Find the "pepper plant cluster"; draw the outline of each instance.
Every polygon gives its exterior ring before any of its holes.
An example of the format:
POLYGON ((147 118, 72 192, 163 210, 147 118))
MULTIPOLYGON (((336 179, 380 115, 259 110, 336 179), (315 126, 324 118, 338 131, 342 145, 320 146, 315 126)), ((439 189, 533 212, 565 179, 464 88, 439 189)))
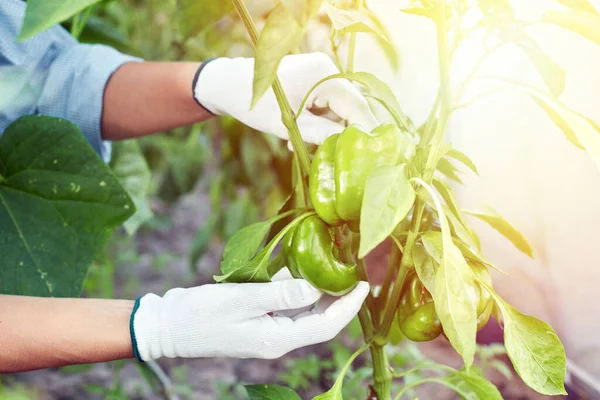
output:
MULTIPOLYGON (((416 128, 404 113, 391 89, 373 74, 353 71, 356 34, 372 34, 382 43, 392 43, 387 32, 362 0, 344 2, 305 0, 278 3, 259 34, 242 0, 232 1, 256 48, 254 103, 272 85, 282 111, 282 121, 288 129, 295 156, 294 189, 277 217, 245 228, 231 238, 226 247, 218 282, 246 282, 267 281, 280 267, 287 266, 295 277, 302 277, 326 293, 338 296, 351 290, 359 280, 369 280, 364 258, 389 237, 396 246, 390 255, 385 279, 376 296, 372 291, 358 315, 366 343, 349 360, 330 390, 314 399, 341 399, 344 375, 354 359, 368 348, 374 370, 368 398, 400 399, 408 389, 428 381, 443 384, 465 398, 503 398, 497 388, 473 367, 477 333, 493 315, 502 323, 507 354, 520 378, 533 389, 547 395, 566 394, 564 383, 566 372, 565 350, 549 324, 517 311, 494 291, 490 268, 499 269, 481 254, 479 239, 466 221, 447 180, 455 177, 453 162, 461 163, 477 174, 477 168, 468 157, 444 141, 446 129, 453 112, 494 91, 506 89, 520 90, 533 98, 563 130, 568 140, 587 151, 597 163, 598 128, 592 121, 565 107, 558 99, 565 86, 565 72, 525 33, 526 23, 517 19, 508 0, 415 1, 403 12, 431 19, 436 26, 440 77, 439 94, 425 124, 416 128), (315 87, 330 79, 347 79, 360 85, 367 96, 387 109, 391 119, 368 133, 353 125, 328 138, 313 154, 305 149, 295 122, 305 103, 294 114, 276 77, 277 62, 285 55, 295 50, 310 18, 323 6, 332 21, 331 48, 340 73, 319 81, 315 87), (405 386, 399 393, 391 394, 392 380, 405 374, 391 369, 385 350, 393 323, 397 325, 407 341, 428 341, 443 335, 462 358, 465 366, 458 371, 444 366, 427 366, 451 372, 442 379, 428 379, 405 386), (463 104, 459 103, 469 84, 478 77, 479 68, 490 55, 507 42, 520 46, 536 67, 548 87, 548 92, 501 77, 485 76, 499 86, 463 104), (482 31, 491 44, 456 91, 452 89, 450 71, 453 55, 465 38, 482 31), (262 247, 272 222, 284 220, 288 223, 268 235, 269 241, 262 247), (338 50, 347 41, 347 65, 342 65, 338 50), (478 13, 477 23, 465 26, 465 15, 478 13), (272 258, 279 242, 283 242, 281 254, 272 258), (279 32, 295 28, 282 41, 279 32)), ((485 213, 469 212, 495 228, 530 257, 533 251, 524 236, 493 210, 485 213)), ((568 11, 547 13, 543 20, 585 35, 572 16, 594 8, 564 1, 568 11)), ((272 392, 282 396, 281 387, 249 387, 250 397, 272 392)), ((393 47, 381 46, 393 58, 393 47)), ((297 398, 292 391, 282 398, 297 398)))
MULTIPOLYGON (((369 350, 374 373, 365 394, 370 399, 400 399, 410 390, 424 383, 443 384, 464 398, 499 399, 501 394, 473 364, 476 348, 475 334, 493 316, 503 324, 506 351, 518 375, 530 388, 547 395, 565 394, 566 356, 561 342, 548 324, 513 308, 495 292, 489 269, 499 269, 482 254, 479 239, 468 224, 447 180, 456 178, 454 162, 478 173, 471 159, 444 141, 447 126, 454 112, 498 90, 511 90, 529 95, 574 145, 586 151, 600 167, 600 129, 593 121, 564 105, 560 100, 566 81, 565 73, 526 31, 531 24, 550 24, 572 31, 599 45, 600 16, 588 0, 555 0, 564 8, 547 11, 539 21, 522 21, 516 16, 508 0, 413 0, 402 12, 432 21, 436 28, 440 83, 438 95, 425 123, 417 128, 403 111, 393 91, 373 74, 353 70, 357 35, 372 35, 393 67, 398 67, 398 54, 387 28, 363 0, 277 0, 259 33, 243 0, 221 1, 182 0, 178 2, 184 37, 202 33, 234 11, 242 22, 255 49, 253 105, 272 87, 294 150, 292 174, 293 189, 275 217, 243 228, 228 239, 217 282, 267 282, 283 266, 330 295, 339 296, 351 290, 360 280, 369 281, 365 257, 387 239, 394 243, 382 285, 369 294, 358 315, 365 342, 348 360, 331 389, 314 399, 341 399, 344 376, 357 356, 369 350), (296 111, 291 108, 276 74, 281 57, 299 51, 311 20, 324 10, 331 23, 329 48, 340 73, 322 79, 315 87, 330 79, 347 79, 360 86, 367 98, 389 114, 389 119, 368 133, 355 125, 347 127, 310 152, 302 141, 296 122, 314 86, 296 111), (421 342, 444 336, 462 358, 465 366, 458 370, 432 362, 403 371, 392 370, 385 348, 392 345, 391 332, 398 328, 407 340, 421 342), (518 46, 537 69, 546 86, 543 90, 505 77, 480 75, 481 67, 490 56, 507 44, 518 46), (482 39, 486 49, 462 82, 451 82, 450 70, 455 53, 468 38, 482 39), (392 393, 392 381, 422 368, 448 374, 407 383, 396 393, 392 393), (469 85, 478 78, 498 85, 468 100, 463 99, 469 85), (340 48, 348 47, 343 64, 340 48)), ((121 168, 112 172, 91 150, 76 126, 66 121, 44 116, 24 116, 6 129, 0 140, 0 247, 5 261, 0 273, 0 293, 46 296, 78 296, 90 263, 116 227, 131 218, 139 204, 119 182, 121 168), (20 157, 10 157, 18 146, 20 157), (94 213, 88 212, 93 199, 94 213)), ((98 0, 89 0, 61 5, 41 0, 29 0, 19 40, 25 40, 55 24, 74 16, 73 32, 78 34, 98 0)), ((533 251, 524 236, 493 210, 483 213, 468 212, 496 229, 530 257, 533 251)), ((251 399, 271 398, 296 400, 300 397, 288 388, 272 385, 246 386, 251 399)))

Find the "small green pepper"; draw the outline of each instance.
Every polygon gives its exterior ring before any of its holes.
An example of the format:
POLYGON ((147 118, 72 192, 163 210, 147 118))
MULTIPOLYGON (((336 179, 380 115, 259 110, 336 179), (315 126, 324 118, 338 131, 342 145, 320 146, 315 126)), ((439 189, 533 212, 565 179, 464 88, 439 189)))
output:
POLYGON ((295 227, 287 233, 283 240, 282 250, 285 263, 294 277, 301 277, 317 288, 331 295, 338 296, 345 294, 352 290, 358 283, 357 269, 355 264, 346 264, 337 259, 333 252, 335 241, 332 230, 320 217, 314 215, 304 219, 295 227))
MULTIPOLYGON (((433 340, 443 333, 443 329, 438 317, 432 297, 419 279, 415 271, 411 270, 407 276, 401 293, 401 297, 397 312, 398 321, 400 329, 409 340, 420 342, 433 340)), ((489 320, 494 304, 493 298, 486 289, 477 282, 471 287, 472 297, 476 301, 477 325, 477 331, 483 328, 489 320)), ((469 264, 475 275, 492 287, 491 275, 486 267, 478 263, 469 264)))

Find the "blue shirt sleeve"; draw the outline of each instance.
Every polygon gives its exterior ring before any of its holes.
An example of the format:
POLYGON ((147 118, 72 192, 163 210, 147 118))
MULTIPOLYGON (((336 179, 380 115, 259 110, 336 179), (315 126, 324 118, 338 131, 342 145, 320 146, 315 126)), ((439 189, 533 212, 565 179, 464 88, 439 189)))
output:
POLYGON ((138 58, 123 54, 107 46, 99 45, 80 44, 65 30, 60 26, 53 27, 24 42, 15 42, 21 26, 25 9, 25 3, 19 0, 0 0, 0 135, 9 124, 21 116, 29 114, 42 114, 63 118, 78 125, 93 148, 107 163, 110 159, 111 150, 110 142, 102 140, 101 131, 101 120, 104 91, 106 84, 115 70, 124 63, 132 61, 143 61, 138 58))

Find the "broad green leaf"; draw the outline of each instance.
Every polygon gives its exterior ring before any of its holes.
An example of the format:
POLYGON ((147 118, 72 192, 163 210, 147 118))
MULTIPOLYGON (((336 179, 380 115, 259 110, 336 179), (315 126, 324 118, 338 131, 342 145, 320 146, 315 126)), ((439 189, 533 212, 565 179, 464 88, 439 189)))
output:
POLYGON ((277 242, 274 246, 265 246, 253 259, 246 263, 241 265, 234 269, 230 269, 222 275, 213 277, 216 282, 232 282, 236 283, 247 282, 270 282, 270 276, 268 272, 268 268, 271 255, 277 242))
POLYGON ((452 240, 449 226, 440 200, 434 189, 420 178, 412 178, 428 191, 435 203, 441 224, 442 246, 442 259, 436 272, 433 296, 436 311, 442 324, 444 331, 455 350, 461 355, 467 368, 472 365, 476 346, 476 308, 475 299, 471 297, 472 290, 469 289, 474 285, 475 279, 474 273, 467 263, 461 252, 452 240))
POLYGON ((182 0, 177 0, 177 8, 181 31, 184 37, 189 37, 211 28, 220 20, 233 11, 232 0, 214 1, 182 0))
POLYGON ((399 223, 405 218, 412 207, 415 200, 415 191, 406 176, 406 164, 397 166, 385 166, 375 169, 367 179, 363 201, 361 209, 360 226, 361 235, 358 256, 362 258, 388 237, 399 223))
POLYGON ((556 25, 572 31, 600 45, 600 15, 580 10, 571 9, 563 11, 550 10, 545 13, 542 19, 542 21, 556 25))
POLYGON ((482 12, 486 15, 504 15, 513 16, 513 12, 512 7, 509 0, 477 0, 478 5, 482 12))
POLYGON ((370 346, 366 343, 365 345, 352 354, 348 360, 339 373, 339 374, 331 389, 324 393, 314 397, 312 400, 343 400, 342 395, 342 388, 345 375, 355 359, 370 346))
POLYGON ((463 172, 458 169, 451 163, 445 158, 441 158, 438 162, 436 169, 450 179, 455 181, 461 184, 463 183, 459 176, 456 172, 463 172))
POLYGON ((153 213, 150 207, 151 172, 142 153, 137 141, 132 140, 118 142, 113 144, 113 154, 111 163, 113 171, 132 199, 137 209, 136 213, 125 222, 124 227, 129 235, 133 235, 143 223, 152 218, 153 213))
POLYGON ((3 265, 0 269, 0 293, 39 296, 74 297, 79 296, 89 267, 101 251, 113 230, 121 224, 135 212, 135 205, 110 169, 97 155, 86 140, 77 126, 67 121, 47 116, 25 116, 12 123, 0 138, 0 249, 3 265))
POLYGON ((564 382, 566 374, 566 357, 564 348, 555 332, 548 324, 532 316, 526 315, 521 313, 506 302, 488 286, 480 281, 488 290, 492 294, 501 313, 504 327, 504 340, 507 353, 517 373, 528 386, 540 393, 548 395, 556 395, 567 394, 564 387, 564 382))
MULTIPOLYGON (((423 233, 421 237, 423 244, 424 248, 429 256, 438 264, 442 262, 443 256, 443 236, 441 232, 431 231, 423 233)), ((433 293, 435 289, 432 285, 432 290, 429 292, 433 293)))
POLYGON ((293 391, 292 389, 285 387, 277 385, 244 385, 245 388, 248 394, 250 400, 301 400, 300 396, 293 391))
MULTIPOLYGON (((413 247, 412 254, 415 270, 420 280, 428 291, 432 294, 435 290, 435 285, 436 263, 433 262, 431 257, 425 247, 417 245, 413 247)), ((421 238, 425 244, 427 232, 421 238)))
POLYGON ((528 86, 520 85, 514 85, 521 90, 529 94, 537 102, 544 105, 542 108, 547 112, 549 116, 563 131, 569 140, 580 147, 584 148, 592 158, 596 164, 600 169, 600 128, 591 120, 571 110, 543 92, 528 86))
POLYGON ((365 72, 354 72, 352 73, 338 73, 324 78, 317 82, 306 94, 296 114, 298 117, 303 109, 311 93, 321 84, 329 80, 342 78, 357 82, 364 86, 369 90, 373 97, 377 98, 387 109, 394 118, 397 124, 408 130, 408 120, 401 108, 396 97, 388 85, 372 74, 365 72))
POLYGON ((24 41, 45 30, 71 17, 87 8, 99 2, 101 0, 28 0, 24 18, 17 40, 18 41, 24 41))
POLYGON ((449 157, 454 159, 460 162, 466 166, 471 170, 477 175, 479 176, 479 174, 476 166, 470 158, 463 153, 455 149, 451 149, 446 153, 446 157, 449 157))
POLYGON ((484 221, 508 239, 522 252, 531 258, 534 258, 532 247, 522 233, 520 232, 494 210, 490 206, 486 212, 474 212, 466 211, 467 214, 474 216, 484 221))
POLYGON ((304 32, 306 23, 318 9, 315 4, 321 3, 317 1, 299 0, 289 0, 287 1, 278 3, 268 17, 261 32, 256 46, 254 71, 253 92, 251 107, 255 106, 275 80, 278 67, 282 58, 298 47, 302 39, 304 32), (299 24, 297 19, 290 11, 291 7, 290 2, 296 2, 310 5, 310 8, 306 9, 307 14, 303 24, 299 24))
POLYGON ((483 376, 477 368, 472 368, 467 371, 463 369, 444 377, 443 379, 455 386, 460 388, 461 392, 468 396, 460 396, 466 400, 502 400, 503 398, 497 387, 483 376))
POLYGON ((563 5, 568 7, 571 8, 582 10, 587 12, 596 13, 597 15, 597 11, 591 3, 587 0, 555 0, 558 2, 563 5))
MULTIPOLYGON (((305 218, 315 213, 313 212, 307 212, 298 217, 288 225, 280 232, 254 257, 250 260, 242 263, 240 262, 233 264, 220 265, 223 275, 213 277, 216 282, 232 282, 236 283, 247 282, 269 282, 270 278, 268 269, 271 255, 282 238, 287 232, 293 228, 305 218)), ((262 238, 261 243, 268 230, 268 227, 264 228, 260 233, 262 238)), ((270 223, 275 219, 282 218, 286 215, 284 214, 272 218, 270 223)), ((250 246, 247 246, 245 255, 249 254, 250 246)), ((244 231, 244 229, 235 234, 233 238, 239 234, 244 231)), ((255 237, 253 244, 258 243, 255 237)), ((226 250, 230 245, 231 239, 227 245, 226 250)), ((257 225, 257 223, 249 226, 250 227, 257 225)), ((235 246, 234 242, 231 246, 235 246)), ((254 240, 249 238, 249 241, 254 240)))
POLYGON ((247 226, 235 233, 228 241, 225 247, 221 264, 221 273, 227 274, 246 264, 256 255, 268 232, 271 225, 278 220, 294 213, 296 211, 292 210, 276 216, 268 220, 255 223, 247 226))
POLYGON ((477 236, 473 230, 469 226, 466 222, 463 217, 455 196, 452 190, 446 182, 438 179, 434 179, 433 184, 435 188, 446 203, 451 213, 448 214, 450 222, 457 234, 457 236, 467 243, 471 244, 476 248, 480 248, 480 244, 477 236))

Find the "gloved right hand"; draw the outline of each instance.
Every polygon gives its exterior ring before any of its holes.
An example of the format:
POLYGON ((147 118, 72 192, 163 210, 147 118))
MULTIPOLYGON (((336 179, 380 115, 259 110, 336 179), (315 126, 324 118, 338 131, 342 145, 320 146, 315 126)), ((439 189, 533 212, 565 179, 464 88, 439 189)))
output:
MULTIPOLYGON (((283 139, 288 139, 288 132, 281 120, 281 112, 271 87, 251 110, 251 105, 254 70, 254 58, 240 58, 217 58, 200 67, 193 90, 195 99, 206 109, 216 115, 229 115, 257 130, 275 135, 283 139)), ((304 141, 319 145, 331 134, 341 132, 345 126, 343 122, 360 125, 365 131, 370 131, 379 124, 365 99, 353 85, 345 79, 334 79, 322 83, 311 93, 297 122, 304 141), (333 121, 329 118, 311 112, 312 106, 324 109, 329 109, 340 121, 333 121)), ((284 56, 281 61, 277 73, 285 93, 294 112, 296 112, 307 92, 321 79, 340 72, 332 61, 325 53, 309 53, 284 56)))
POLYGON ((187 289, 179 288, 169 290, 163 297, 150 293, 138 299, 131 317, 131 333, 134 352, 139 360, 146 361, 164 357, 225 357, 270 359, 279 357, 297 348, 330 340, 338 334, 356 315, 369 291, 369 283, 362 282, 351 292, 344 296, 325 302, 328 308, 312 307, 324 294, 302 279, 285 279, 266 283, 241 283, 209 284, 187 289))

